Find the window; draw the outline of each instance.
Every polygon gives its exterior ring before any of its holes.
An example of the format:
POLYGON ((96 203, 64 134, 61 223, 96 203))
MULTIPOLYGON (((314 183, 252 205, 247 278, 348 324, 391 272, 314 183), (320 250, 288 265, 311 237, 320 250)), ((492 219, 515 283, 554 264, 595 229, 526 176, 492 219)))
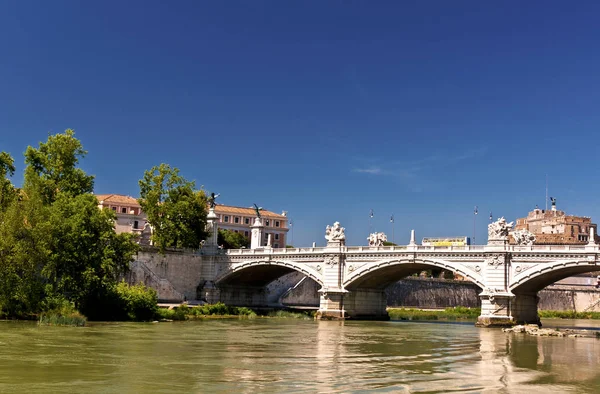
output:
POLYGON ((117 209, 117 208, 113 206, 113 207, 110 208, 114 211, 118 210, 117 209))
POLYGON ((229 222, 229 216, 224 216, 224 222, 227 223, 229 222))
POLYGON ((127 213, 127 208, 123 207, 121 209, 121 213, 127 213))
POLYGON ((279 240, 279 233, 276 233, 275 236, 275 240, 279 240))
POLYGON ((280 227, 280 221, 275 221, 275 227, 280 227))
POLYGON ((270 225, 270 221, 267 219, 265 222, 265 226, 269 226, 270 225))
POLYGON ((279 244, 277 243, 275 243, 274 246, 274 248, 279 248, 279 244))
POLYGON ((249 224, 250 223, 250 219, 249 218, 245 218, 244 220, 245 224, 249 224))
POLYGON ((244 234, 247 238, 249 236, 249 232, 247 231, 245 231, 244 234))
POLYGON ((234 223, 237 223, 235 224, 239 223, 239 219, 241 218, 237 217, 234 217, 234 223))
POLYGON ((133 225, 133 229, 138 229, 138 225, 139 225, 138 221, 134 221, 133 225))

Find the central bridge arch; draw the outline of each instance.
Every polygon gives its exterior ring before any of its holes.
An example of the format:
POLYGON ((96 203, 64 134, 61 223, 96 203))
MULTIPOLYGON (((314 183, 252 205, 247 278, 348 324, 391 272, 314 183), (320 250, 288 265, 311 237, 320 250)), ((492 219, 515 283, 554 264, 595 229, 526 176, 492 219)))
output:
POLYGON ((348 276, 344 282, 344 288, 349 290, 361 288, 382 289, 401 279, 418 272, 433 268, 439 268, 457 273, 474 283, 483 290, 485 288, 484 281, 481 275, 471 270, 460 264, 438 259, 390 259, 372 263, 366 264, 358 269, 348 276))

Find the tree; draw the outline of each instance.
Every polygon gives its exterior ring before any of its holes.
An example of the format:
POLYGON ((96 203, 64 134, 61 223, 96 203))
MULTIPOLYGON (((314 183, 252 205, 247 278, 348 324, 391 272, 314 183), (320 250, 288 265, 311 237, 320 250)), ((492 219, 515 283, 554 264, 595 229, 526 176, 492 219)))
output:
POLYGON ((13 158, 6 152, 0 152, 0 213, 4 211, 8 206, 16 194, 16 190, 8 178, 14 175, 15 170, 13 158))
POLYGON ((246 248, 250 245, 250 241, 246 237, 240 233, 229 230, 223 229, 219 229, 218 238, 218 244, 223 246, 224 249, 235 249, 246 248))
MULTIPOLYGON (((86 153, 71 129, 62 134, 49 136, 48 142, 39 144, 39 149, 28 147, 26 154, 26 165, 24 186, 18 198, 13 198, 0 218, 0 312, 16 315, 39 312, 41 308, 64 301, 71 302, 84 313, 96 312, 95 318, 101 318, 106 311, 99 308, 99 302, 110 297, 116 293, 117 280, 127 271, 137 249, 137 245, 130 234, 116 234, 114 227, 114 215, 111 211, 98 209, 98 201, 92 192, 93 178, 77 167, 79 159, 86 153)), ((1 155, 3 163, 13 164, 1 155)), ((15 169, 5 165, 11 172, 15 169)))
POLYGON ((38 149, 29 146, 25 153, 25 161, 27 165, 25 173, 25 188, 36 188, 43 197, 46 203, 52 203, 59 192, 74 196, 86 193, 93 193, 94 176, 89 176, 81 169, 77 167, 79 160, 87 154, 79 140, 75 138, 73 130, 67 129, 64 134, 50 135, 46 143, 39 143, 38 149))
POLYGON ((168 248, 198 248, 201 241, 206 238, 207 196, 203 190, 195 190, 195 183, 187 181, 179 174, 179 170, 163 163, 144 173, 144 177, 139 181, 140 189, 140 204, 154 230, 152 236, 153 243, 162 253, 168 248))

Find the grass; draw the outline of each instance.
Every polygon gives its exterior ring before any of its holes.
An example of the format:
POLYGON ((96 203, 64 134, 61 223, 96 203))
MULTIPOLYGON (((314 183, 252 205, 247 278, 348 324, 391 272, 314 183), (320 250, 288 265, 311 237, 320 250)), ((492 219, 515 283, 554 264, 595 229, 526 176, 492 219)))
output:
POLYGON ((561 311, 543 310, 538 312, 539 318, 546 318, 551 319, 549 318, 572 319, 600 319, 600 312, 585 312, 565 311, 561 311))
POLYGON ((157 318, 160 320, 175 320, 179 321, 209 318, 229 318, 233 317, 244 318, 255 318, 259 317, 274 318, 314 319, 314 311, 298 312, 286 311, 284 310, 270 311, 265 314, 257 312, 247 307, 236 307, 228 306, 222 303, 210 304, 200 306, 190 307, 186 305, 181 305, 172 309, 159 309, 157 318))
POLYGON ((234 307, 228 306, 222 303, 192 307, 188 307, 187 305, 181 305, 172 309, 158 309, 158 318, 162 320, 186 320, 210 317, 230 317, 234 316, 248 318, 253 318, 257 316, 253 310, 245 307, 234 307))
POLYGON ((65 315, 49 312, 51 313, 43 313, 40 315, 39 324, 42 325, 65 326, 85 326, 87 321, 86 317, 82 315, 78 312, 74 312, 70 314, 65 315))
POLYGON ((409 308, 410 309, 402 308, 389 308, 388 313, 391 320, 413 320, 418 321, 447 320, 472 320, 477 319, 481 312, 481 308, 454 307, 452 308, 447 308, 443 310, 431 311, 409 308))

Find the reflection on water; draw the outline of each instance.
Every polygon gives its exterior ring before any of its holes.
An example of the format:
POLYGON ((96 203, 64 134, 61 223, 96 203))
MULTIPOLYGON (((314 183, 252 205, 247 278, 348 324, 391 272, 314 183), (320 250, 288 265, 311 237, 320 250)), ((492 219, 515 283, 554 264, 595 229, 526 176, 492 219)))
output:
MULTIPOLYGON (((342 322, 257 319, 253 320, 214 320, 179 323, 141 324, 137 323, 97 324, 85 328, 37 327, 34 323, 0 322, 0 392, 172 393, 233 392, 245 393, 268 392, 444 392, 503 393, 522 392, 596 392, 600 390, 600 343, 596 338, 533 337, 520 334, 506 334, 496 329, 478 329, 469 324, 454 324, 403 322, 342 322)), ((571 325, 583 323, 570 320, 571 325)), ((597 326, 587 321, 586 326, 597 326)))

